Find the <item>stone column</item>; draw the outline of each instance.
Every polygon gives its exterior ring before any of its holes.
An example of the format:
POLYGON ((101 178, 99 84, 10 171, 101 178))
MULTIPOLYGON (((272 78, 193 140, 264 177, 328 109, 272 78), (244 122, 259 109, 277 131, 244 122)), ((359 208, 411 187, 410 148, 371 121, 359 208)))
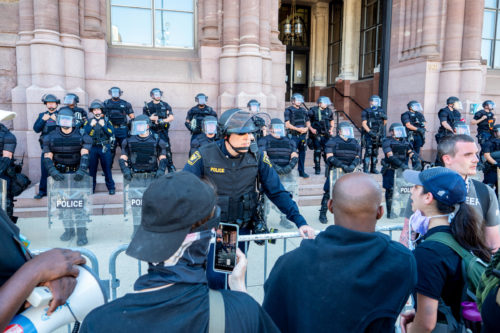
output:
MULTIPOLYGON (((268 97, 271 93, 272 87, 272 59, 270 51, 271 44, 270 37, 271 36, 270 11, 272 0, 261 0, 260 7, 260 38, 259 36, 260 44, 260 51, 262 58, 262 98, 259 99, 263 111, 267 111, 269 103, 267 101, 268 97)), ((273 100, 272 105, 276 104, 273 100)))
POLYGON ((404 3, 405 14, 404 17, 404 21, 403 46, 403 50, 402 54, 404 59, 408 58, 410 49, 411 47, 411 16, 412 0, 405 0, 404 3))
POLYGON ((358 80, 359 56, 361 8, 361 0, 348 0, 344 2, 344 9, 342 45, 342 62, 341 71, 339 78, 346 80, 358 80))
POLYGON ((270 16, 271 34, 270 38, 272 45, 275 45, 279 47, 283 45, 279 39, 279 8, 281 4, 281 0, 269 0, 270 6, 270 16))
POLYGON ((102 25, 101 15, 100 0, 85 0, 84 4, 84 19, 85 37, 103 38, 105 36, 101 30, 101 23, 102 25))
POLYGON ((422 37, 421 56, 430 57, 435 57, 439 55, 438 47, 439 43, 440 21, 441 16, 440 7, 440 1, 432 0, 424 0, 424 4, 423 25, 422 37))
POLYGON ((411 31, 410 40, 410 46, 409 55, 412 59, 414 57, 416 53, 417 39, 417 31, 418 9, 418 0, 414 0, 412 1, 411 2, 411 18, 410 23, 411 21, 410 33, 411 31))
POLYGON ((322 86, 326 86, 327 58, 328 54, 328 12, 329 4, 320 2, 314 5, 312 9, 312 36, 311 55, 310 59, 311 65, 311 85, 317 87, 322 86))
POLYGON ((218 42, 219 38, 218 33, 217 10, 217 0, 204 0, 203 3, 203 9, 204 19, 202 27, 203 34, 202 39, 202 44, 213 44, 218 42))

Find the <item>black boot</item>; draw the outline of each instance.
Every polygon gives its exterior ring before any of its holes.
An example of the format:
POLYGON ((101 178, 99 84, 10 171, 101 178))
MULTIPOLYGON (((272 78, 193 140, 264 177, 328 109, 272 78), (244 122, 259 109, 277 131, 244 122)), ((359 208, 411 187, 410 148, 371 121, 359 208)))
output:
POLYGON ((321 152, 316 152, 315 150, 314 155, 314 164, 315 174, 319 175, 321 172, 320 164, 321 156, 321 152))
POLYGON ((83 246, 87 244, 88 242, 86 231, 88 230, 84 227, 80 227, 76 229, 77 237, 77 245, 79 246, 83 246))
POLYGON ((371 160, 371 164, 370 173, 374 174, 378 174, 381 173, 377 170, 376 166, 378 162, 378 159, 372 157, 371 160))
POLYGON ((323 196, 321 203, 320 211, 319 220, 322 224, 327 224, 328 222, 327 216, 326 215, 328 207, 327 207, 329 199, 329 193, 324 193, 323 196))
POLYGON ((169 173, 177 171, 173 163, 172 154, 170 150, 170 146, 168 146, 168 150, 166 155, 167 163, 167 169, 169 173))
POLYGON ((369 173, 370 158, 369 157, 365 157, 363 160, 363 172, 365 173, 369 173))
POLYGON ((65 229, 64 233, 60 236, 60 240, 63 241, 68 241, 72 239, 75 235, 75 229, 72 227, 68 228, 65 228, 65 229))
POLYGON ((386 189, 385 196, 386 202, 387 218, 392 219, 390 218, 394 218, 394 216, 392 216, 392 210, 393 190, 391 189, 386 189))

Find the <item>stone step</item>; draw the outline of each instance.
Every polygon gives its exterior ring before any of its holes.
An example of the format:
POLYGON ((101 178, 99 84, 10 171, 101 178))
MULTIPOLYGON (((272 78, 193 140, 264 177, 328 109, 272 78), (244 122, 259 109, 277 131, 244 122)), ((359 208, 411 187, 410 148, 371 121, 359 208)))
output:
POLYGON ((323 185, 325 184, 309 184, 307 185, 300 185, 299 188, 299 198, 308 196, 312 196, 323 195, 323 185))

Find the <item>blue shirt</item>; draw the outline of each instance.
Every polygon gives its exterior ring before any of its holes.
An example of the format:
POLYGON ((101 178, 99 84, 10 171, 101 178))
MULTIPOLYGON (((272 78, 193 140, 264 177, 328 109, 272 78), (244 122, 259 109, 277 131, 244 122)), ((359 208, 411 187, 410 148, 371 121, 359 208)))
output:
MULTIPOLYGON (((279 208, 282 213, 286 215, 289 220, 294 222, 299 228, 304 225, 308 225, 305 219, 300 213, 297 204, 292 198, 289 192, 285 190, 277 174, 267 156, 260 152, 259 151, 258 172, 259 180, 262 186, 262 190, 271 201, 279 208)), ((204 176, 203 156, 200 158, 191 160, 184 166, 183 170, 191 172, 201 178, 204 176)), ((224 140, 220 140, 215 143, 228 158, 232 158, 225 146, 224 140)))

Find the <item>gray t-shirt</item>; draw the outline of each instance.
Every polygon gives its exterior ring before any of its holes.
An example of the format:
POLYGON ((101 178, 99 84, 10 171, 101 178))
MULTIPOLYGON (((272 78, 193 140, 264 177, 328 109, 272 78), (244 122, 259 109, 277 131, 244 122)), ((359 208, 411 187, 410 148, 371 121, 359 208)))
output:
MULTIPOLYGON (((499 209, 498 200, 492 188, 482 183, 474 183, 471 178, 467 178, 467 183, 468 191, 466 199, 466 203, 472 207, 481 217, 485 215, 486 219, 485 222, 488 227, 500 225, 500 214, 499 209), (481 203, 478 197, 476 190, 476 186, 486 186, 489 196, 489 206, 485 208, 486 214, 483 213, 483 209, 482 204, 484 205, 488 203, 481 203)), ((411 198, 406 207, 405 213, 405 217, 409 218, 413 213, 411 205, 411 198)))

